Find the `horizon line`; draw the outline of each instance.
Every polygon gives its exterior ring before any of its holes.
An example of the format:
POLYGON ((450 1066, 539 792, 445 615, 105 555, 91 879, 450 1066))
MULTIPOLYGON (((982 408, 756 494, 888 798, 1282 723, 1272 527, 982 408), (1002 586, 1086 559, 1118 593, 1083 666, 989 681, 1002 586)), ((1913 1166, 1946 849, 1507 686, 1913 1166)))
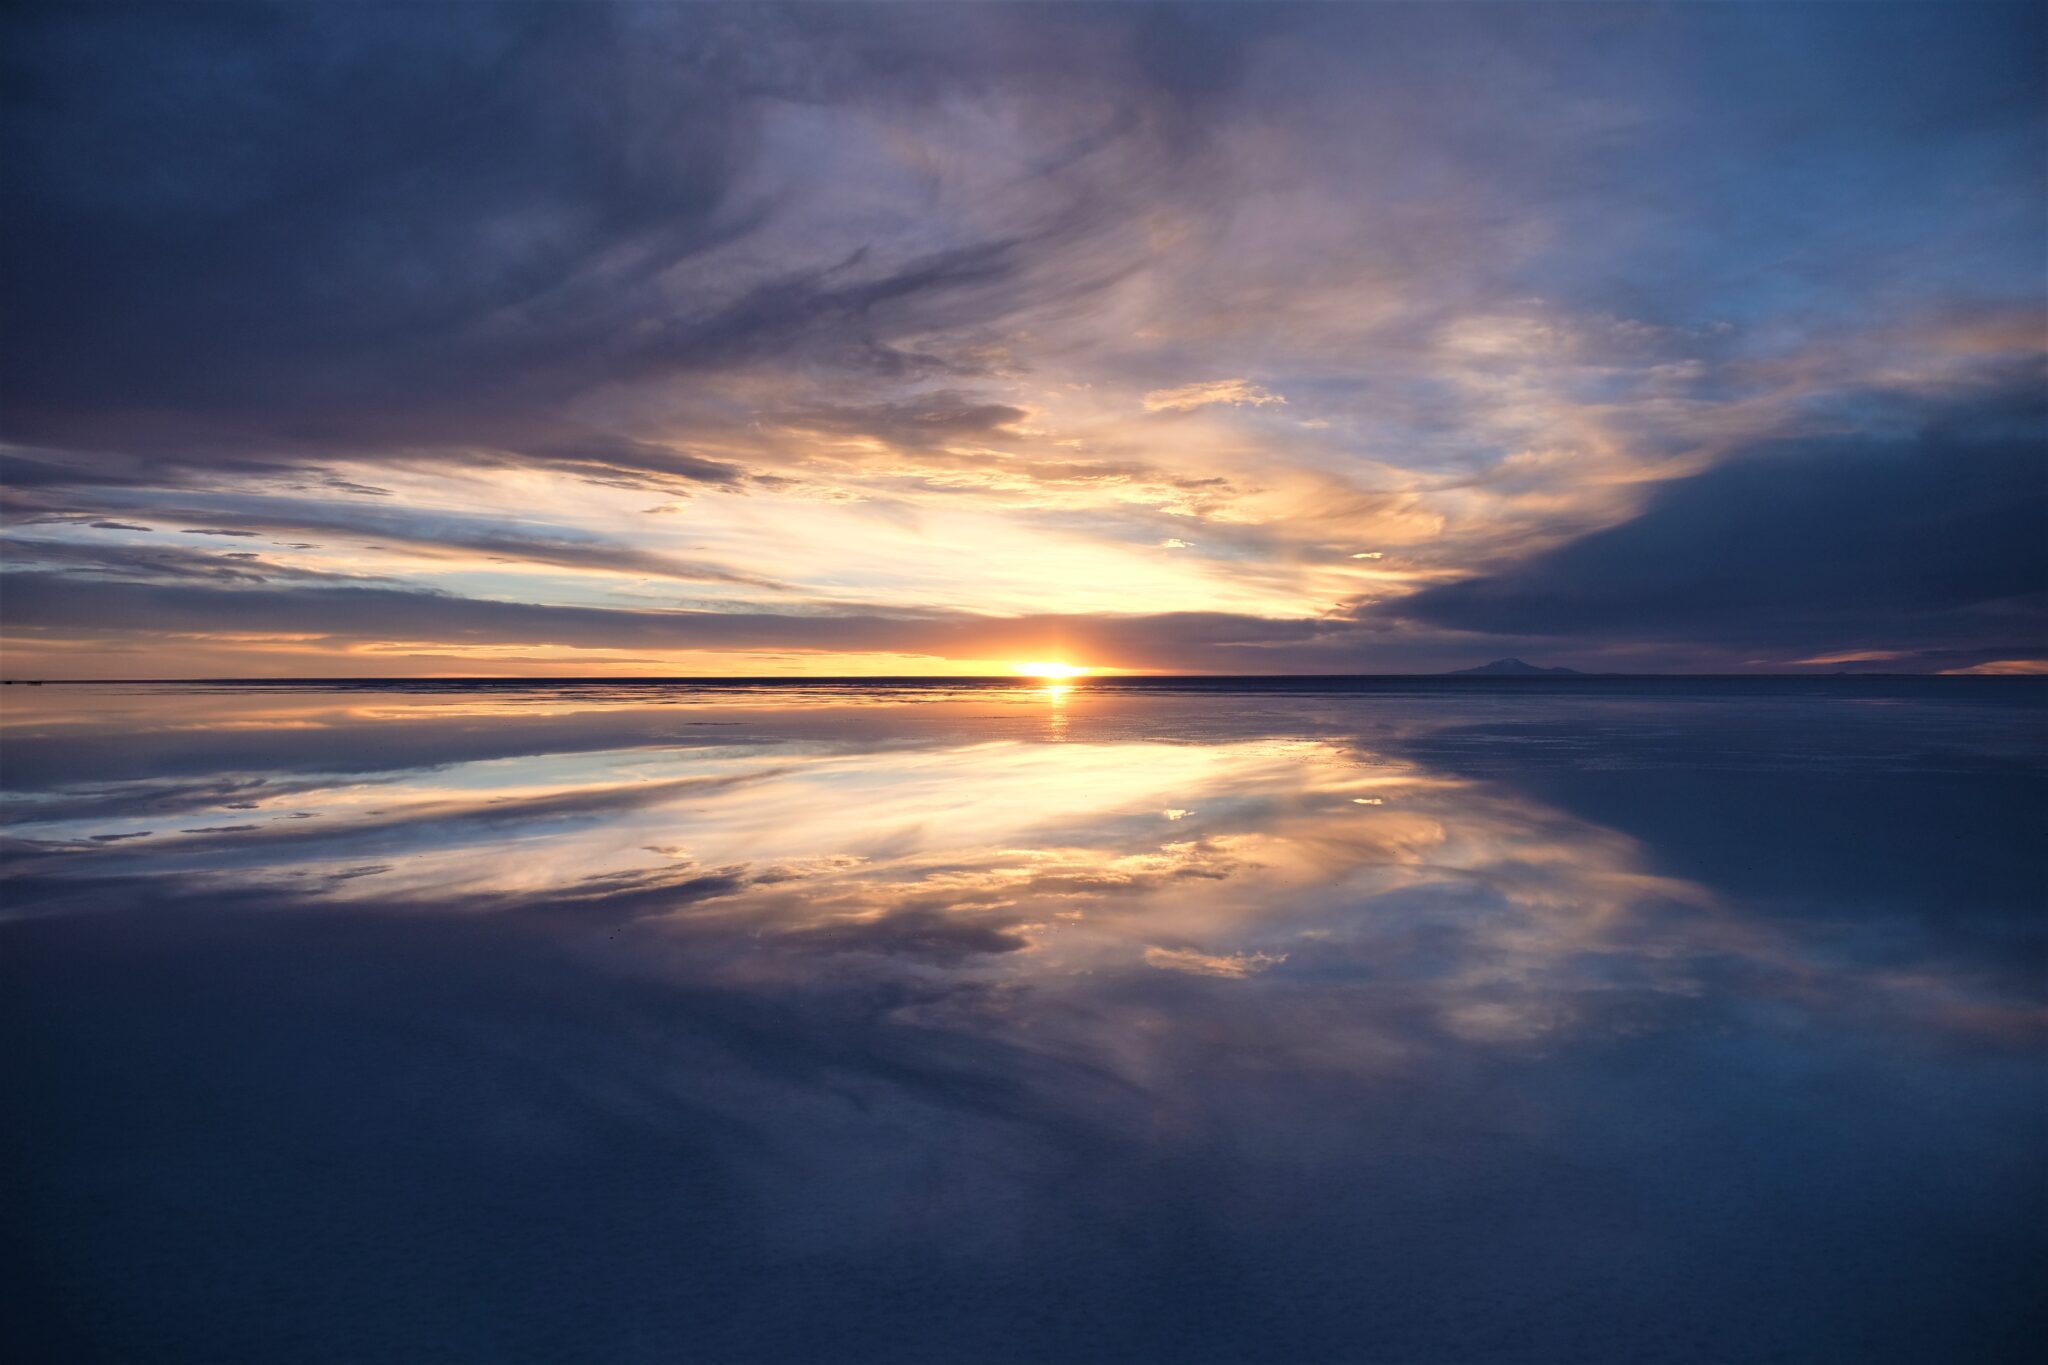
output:
POLYGON ((0 686, 61 685, 166 685, 179 684, 300 685, 321 683, 583 684, 843 684, 1005 682, 1024 688, 1109 683, 1185 682, 1447 680, 1511 684, 1626 679, 1732 680, 1771 679, 2048 679, 2048 673, 1902 672, 1867 671, 1643 672, 1585 671, 1521 674, 1456 671, 1406 673, 1258 673, 1254 674, 1156 673, 1086 674, 1052 680, 1019 674, 685 675, 320 675, 261 677, 100 678, 0 678, 0 686))

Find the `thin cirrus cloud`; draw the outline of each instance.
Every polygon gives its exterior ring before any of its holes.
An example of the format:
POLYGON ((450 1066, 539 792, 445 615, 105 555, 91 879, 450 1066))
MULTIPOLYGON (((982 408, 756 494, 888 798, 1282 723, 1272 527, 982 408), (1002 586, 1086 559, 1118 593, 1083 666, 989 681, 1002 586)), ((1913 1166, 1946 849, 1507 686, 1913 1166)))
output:
POLYGON ((1146 412, 1187 411, 1212 405, 1265 407, 1286 404, 1284 397, 1246 379, 1229 379, 1195 383, 1145 393, 1142 406, 1146 412))
POLYGON ((2040 654, 2042 551, 2016 529, 2039 497, 2042 280, 2042 15, 2025 7, 1754 10, 1292 6, 736 8, 634 4, 378 8, 320 3, 13 10, 4 140, 14 215, 0 258, 12 323, 0 346, 9 672, 41 677, 270 672, 976 672, 1058 647, 1097 667, 1341 671, 1443 669, 1510 652, 1592 668, 2017 667, 2040 654), (254 557, 172 553, 159 543, 187 530, 254 557))

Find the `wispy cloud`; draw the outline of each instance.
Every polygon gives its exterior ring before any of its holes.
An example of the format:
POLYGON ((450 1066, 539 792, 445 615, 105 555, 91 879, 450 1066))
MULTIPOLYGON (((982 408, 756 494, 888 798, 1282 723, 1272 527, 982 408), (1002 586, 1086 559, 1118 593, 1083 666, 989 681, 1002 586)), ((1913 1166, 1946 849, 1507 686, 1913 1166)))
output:
POLYGON ((1187 384, 1174 388, 1149 391, 1143 396, 1143 407, 1146 412, 1189 411, 1211 405, 1246 406, 1259 407, 1285 405, 1284 397, 1248 380, 1242 379, 1227 379, 1187 384))
POLYGON ((1286 961, 1286 954, 1250 953, 1210 954, 1191 949, 1171 949, 1148 945, 1143 954, 1144 962, 1153 967, 1196 975, 1242 980, 1286 961))

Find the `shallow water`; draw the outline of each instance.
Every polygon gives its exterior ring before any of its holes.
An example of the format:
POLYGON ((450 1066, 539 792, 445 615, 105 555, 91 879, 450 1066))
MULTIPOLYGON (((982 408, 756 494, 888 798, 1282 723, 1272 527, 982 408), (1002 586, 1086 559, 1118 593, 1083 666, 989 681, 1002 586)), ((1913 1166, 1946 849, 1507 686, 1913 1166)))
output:
POLYGON ((1042 1362, 1904 1361, 2021 1359, 2048 1259, 2040 815, 2048 808, 2048 689, 2027 680, 1116 685, 13 687, 4 697, 6 915, 0 926, 12 1333, 47 1360, 1042 1362))

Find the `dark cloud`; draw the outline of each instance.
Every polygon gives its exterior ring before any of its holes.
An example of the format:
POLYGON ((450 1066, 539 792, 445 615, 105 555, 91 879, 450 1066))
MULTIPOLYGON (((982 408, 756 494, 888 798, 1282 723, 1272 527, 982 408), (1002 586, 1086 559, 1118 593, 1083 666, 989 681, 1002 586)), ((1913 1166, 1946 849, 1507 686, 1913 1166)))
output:
POLYGON ((711 242, 741 136, 736 109, 744 74, 729 68, 734 16, 678 12, 677 26, 701 30, 702 43, 636 31, 633 14, 596 7, 215 6, 101 10, 47 7, 18 20, 13 44, 16 94, 6 127, 14 187, 7 281, 16 316, 6 354, 14 426, 55 431, 85 422, 92 410, 229 418, 266 414, 270 422, 374 426, 398 406, 408 418, 452 396, 467 401, 554 380, 582 298, 598 288, 628 290, 647 271, 711 242))
POLYGON ((349 582, 376 581, 375 575, 347 575, 279 564, 249 552, 209 553, 173 547, 13 538, 7 544, 11 568, 51 567, 62 571, 143 580, 159 579, 259 583, 281 580, 349 582))
POLYGON ((804 429, 838 434, 870 436, 895 446, 914 449, 945 442, 968 440, 982 441, 1016 435, 1010 429, 1029 415, 1023 409, 949 390, 925 393, 912 400, 882 404, 808 407, 782 414, 779 420, 804 429))
POLYGON ((519 454, 526 460, 558 468, 591 482, 672 492, 689 490, 691 484, 735 487, 747 477, 741 466, 648 442, 620 436, 585 433, 567 435, 555 440, 523 440, 519 454))
POLYGON ((674 867, 595 874, 543 898, 486 894, 454 899, 436 908, 464 912, 498 912, 540 919, 559 919, 584 924, 619 922, 650 915, 668 914, 701 903, 733 895, 746 889, 750 881, 743 868, 707 870, 684 864, 674 867))
POLYGON ((794 929, 779 936, 783 945, 816 951, 869 953, 899 959, 956 965, 977 956, 1018 952, 1030 944, 1011 927, 962 917, 945 911, 913 908, 873 917, 835 921, 794 929))
POLYGON ((1431 625, 1499 635, 1717 642, 1761 648, 1880 648, 1910 651, 2040 630, 2048 580, 2048 390, 2029 380, 1930 404, 1872 395, 1862 429, 1768 442, 1701 473, 1663 485, 1638 517, 1481 578, 1425 590, 1401 601, 1397 610, 1431 625))
MULTIPOLYGON (((1006 311, 1023 241, 1015 235, 874 259, 865 247, 826 264, 784 254, 751 265, 738 290, 676 292, 664 272, 758 231, 777 206, 742 184, 759 154, 764 111, 812 104, 905 105, 992 80, 1074 81, 1070 44, 1027 35, 1022 14, 669 5, 380 6, 219 4, 202 7, 25 7, 11 21, 6 144, 13 207, 3 269, 12 318, 4 351, 10 434, 198 455, 210 449, 497 447, 580 461, 579 444, 611 440, 564 416, 562 404, 589 387, 680 369, 730 366, 766 356, 896 375, 960 368, 891 338, 1006 311)), ((1132 99, 1183 66, 1156 44, 1088 43, 1094 76, 1107 64, 1138 76, 1132 99)), ((647 456, 676 477, 731 482, 731 466, 628 443, 631 467, 647 456)), ((1136 31, 1121 15, 1076 13, 1050 17, 1069 40, 1083 30, 1136 31)))

